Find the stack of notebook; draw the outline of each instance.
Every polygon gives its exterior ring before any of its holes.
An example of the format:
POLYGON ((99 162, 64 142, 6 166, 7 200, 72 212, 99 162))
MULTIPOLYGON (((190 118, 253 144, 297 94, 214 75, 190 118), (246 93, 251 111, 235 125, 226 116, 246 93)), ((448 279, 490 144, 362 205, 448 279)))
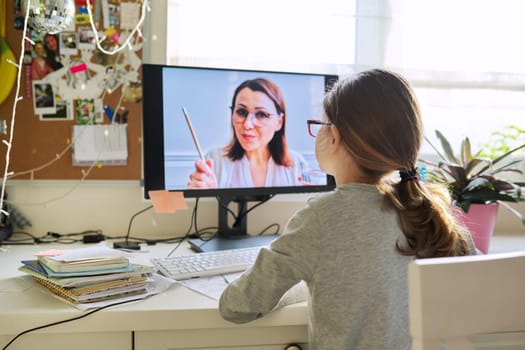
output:
POLYGON ((65 252, 51 251, 43 252, 36 255, 36 259, 22 261, 23 265, 18 269, 34 277, 35 281, 67 301, 77 304, 98 302, 132 296, 146 293, 154 271, 153 267, 130 263, 128 258, 118 251, 101 245, 93 247, 70 250, 65 252))

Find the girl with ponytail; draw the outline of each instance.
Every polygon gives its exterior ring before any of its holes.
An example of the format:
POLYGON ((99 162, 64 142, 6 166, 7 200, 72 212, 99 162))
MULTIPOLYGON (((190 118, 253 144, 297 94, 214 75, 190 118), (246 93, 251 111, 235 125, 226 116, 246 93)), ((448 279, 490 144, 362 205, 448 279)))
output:
POLYGON ((423 128, 417 99, 407 80, 398 74, 385 70, 376 69, 363 72, 338 82, 325 98, 323 120, 308 121, 309 126, 321 127, 316 135, 316 157, 322 170, 335 177, 337 187, 333 192, 314 197, 290 219, 283 234, 266 249, 262 249, 254 266, 228 287, 221 296, 220 311, 224 318, 237 323, 248 322, 266 314, 282 305, 283 294, 302 280, 308 289, 309 313, 309 349, 410 349, 411 341, 408 326, 408 265, 414 258, 424 258, 468 255, 477 253, 470 234, 455 218, 447 188, 420 182, 416 161, 423 137, 423 128))

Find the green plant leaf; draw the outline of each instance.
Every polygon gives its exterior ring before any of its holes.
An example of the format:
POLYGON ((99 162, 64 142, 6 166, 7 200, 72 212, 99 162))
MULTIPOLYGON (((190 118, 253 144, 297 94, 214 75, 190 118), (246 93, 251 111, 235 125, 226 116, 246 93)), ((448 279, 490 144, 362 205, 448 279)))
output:
POLYGON ((514 160, 496 169, 491 170, 490 172, 491 174, 495 174, 503 172, 512 172, 522 174, 524 173, 519 169, 515 167, 521 162, 525 161, 525 159, 517 159, 519 160, 514 160))
POLYGON ((461 146, 461 164, 464 168, 468 164, 469 164, 472 158, 471 145, 469 138, 467 137, 462 141, 461 146))
POLYGON ((499 193, 493 190, 486 188, 480 188, 476 190, 468 192, 462 194, 462 200, 468 200, 472 203, 476 203, 480 204, 492 202, 500 200, 510 202, 518 202, 518 200, 510 195, 503 193, 499 193))
POLYGON ((473 171, 479 166, 484 163, 488 165, 488 166, 492 165, 492 160, 488 158, 487 158, 475 157, 477 158, 472 158, 465 166, 465 172, 467 175, 467 177, 473 177, 478 176, 479 172, 478 174, 474 174, 473 171))
POLYGON ((467 213, 469 209, 471 204, 470 200, 463 200, 459 201, 455 200, 453 204, 461 208, 464 213, 467 213))
POLYGON ((436 130, 435 131, 436 135, 438 139, 439 139, 446 156, 445 160, 448 160, 449 162, 453 162, 456 164, 460 164, 460 162, 456 157, 449 142, 446 138, 440 131, 436 130))
POLYGON ((492 190, 490 191, 495 191, 495 188, 490 179, 485 178, 481 177, 479 177, 470 181, 464 188, 463 192, 467 192, 471 191, 476 188, 480 188, 482 187, 492 190))
MULTIPOLYGON (((523 144, 521 145, 516 147, 507 152, 493 160, 492 163, 494 165, 498 163, 510 155, 519 150, 525 148, 525 144, 523 144)), ((487 170, 490 167, 488 166, 485 167, 479 171, 480 174, 487 170)))
MULTIPOLYGON (((456 165, 446 164, 449 173, 455 181, 455 182, 454 186, 463 188, 467 185, 468 181, 467 175, 464 168, 462 166, 456 165)), ((443 167, 440 168, 443 169, 443 167)))

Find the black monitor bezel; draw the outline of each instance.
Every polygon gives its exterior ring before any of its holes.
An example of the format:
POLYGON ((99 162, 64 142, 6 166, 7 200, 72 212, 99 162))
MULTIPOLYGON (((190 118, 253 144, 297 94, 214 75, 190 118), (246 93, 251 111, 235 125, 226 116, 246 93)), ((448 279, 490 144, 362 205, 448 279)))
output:
MULTIPOLYGON (((165 68, 198 69, 263 73, 303 74, 325 76, 325 92, 329 89, 334 82, 338 80, 338 76, 329 74, 274 71, 190 66, 152 64, 144 63, 142 67, 143 98, 142 105, 143 109, 142 120, 143 137, 142 138, 144 199, 150 199, 149 190, 165 190, 164 165, 164 135, 162 131, 164 127, 163 108, 162 71, 165 68)), ((327 185, 291 186, 266 187, 202 189, 196 190, 191 189, 173 190, 183 192, 184 198, 211 197, 225 197, 232 198, 255 197, 278 194, 310 193, 331 191, 335 188, 335 180, 332 175, 327 175, 327 185)))

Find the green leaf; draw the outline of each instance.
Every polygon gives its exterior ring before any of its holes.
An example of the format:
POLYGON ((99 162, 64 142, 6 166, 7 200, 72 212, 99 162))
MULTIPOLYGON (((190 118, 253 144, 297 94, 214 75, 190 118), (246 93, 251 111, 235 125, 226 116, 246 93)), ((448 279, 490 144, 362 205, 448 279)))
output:
POLYGON ((462 200, 468 200, 472 203, 478 203, 480 204, 497 201, 499 200, 511 202, 517 202, 517 199, 507 194, 501 193, 497 193, 499 192, 486 188, 480 188, 473 191, 466 192, 462 194, 462 200))
POLYGON ((436 135, 440 141, 446 156, 446 160, 447 160, 456 164, 460 164, 460 162, 455 156, 451 146, 449 142, 441 132, 437 130, 435 130, 436 135))
POLYGON ((472 180, 465 186, 464 187, 464 192, 470 191, 475 188, 479 188, 484 187, 489 189, 493 191, 495 190, 494 186, 489 179, 488 179, 480 177, 472 180))
POLYGON ((472 159, 467 163, 465 167, 465 171, 468 177, 474 177, 478 175, 480 173, 475 174, 471 174, 478 166, 485 163, 486 164, 491 166, 492 162, 489 158, 485 158, 477 157, 472 159))
MULTIPOLYGON (((521 145, 516 147, 507 152, 493 160, 492 163, 494 165, 496 164, 513 153, 521 149, 525 148, 525 144, 523 144, 521 145)), ((481 169, 479 173, 481 173, 485 171, 490 167, 488 166, 484 167, 486 168, 481 169)))
POLYGON ((462 141, 461 148, 461 159, 463 167, 464 167, 468 164, 469 164, 472 158, 471 148, 471 144, 468 137, 462 141))
POLYGON ((468 180, 467 175, 464 168, 458 165, 452 165, 448 164, 448 170, 450 175, 454 178, 457 185, 458 186, 463 187, 467 184, 468 180))

